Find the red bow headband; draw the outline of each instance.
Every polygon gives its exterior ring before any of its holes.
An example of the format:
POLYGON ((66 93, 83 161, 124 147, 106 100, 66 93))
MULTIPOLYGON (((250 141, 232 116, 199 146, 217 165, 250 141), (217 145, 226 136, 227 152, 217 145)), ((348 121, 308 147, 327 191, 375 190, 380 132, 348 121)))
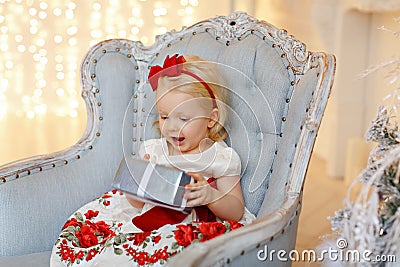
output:
POLYGON ((208 84, 201 78, 195 74, 189 71, 183 70, 183 65, 186 61, 184 57, 176 54, 171 57, 168 54, 165 60, 162 67, 158 65, 151 67, 148 77, 149 82, 154 92, 158 86, 158 82, 159 78, 164 76, 173 77, 179 76, 183 73, 188 75, 194 78, 200 82, 207 90, 211 97, 213 102, 213 108, 217 108, 217 106, 214 94, 208 84))

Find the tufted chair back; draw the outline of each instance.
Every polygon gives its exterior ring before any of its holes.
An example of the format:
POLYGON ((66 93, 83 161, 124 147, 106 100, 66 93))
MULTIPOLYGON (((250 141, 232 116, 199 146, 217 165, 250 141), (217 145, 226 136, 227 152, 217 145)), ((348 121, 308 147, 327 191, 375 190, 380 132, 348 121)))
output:
POLYGON ((85 60, 83 71, 91 82, 92 90, 99 90, 94 99, 98 106, 104 89, 109 90, 107 83, 120 79, 119 74, 109 70, 124 64, 132 69, 130 80, 127 84, 128 88, 116 88, 112 84, 113 90, 131 90, 132 98, 127 107, 123 121, 123 148, 125 156, 138 156, 139 146, 143 140, 160 136, 153 122, 158 118, 154 106, 155 94, 147 82, 148 68, 153 65, 161 65, 167 55, 180 54, 184 55, 191 54, 199 56, 204 59, 219 64, 219 69, 223 72, 229 91, 230 101, 229 120, 225 126, 230 134, 227 141, 240 155, 243 168, 241 181, 246 205, 251 212, 258 214, 266 195, 270 180, 277 180, 275 184, 276 188, 271 195, 272 202, 265 203, 262 214, 265 215, 279 206, 285 195, 285 190, 299 137, 308 115, 308 109, 314 89, 318 82, 317 62, 313 63, 305 45, 280 30, 265 22, 260 22, 244 13, 239 12, 227 17, 221 17, 201 22, 179 32, 173 32, 158 37, 155 44, 150 47, 143 47, 140 43, 124 40, 112 40, 101 43, 93 49, 85 60))

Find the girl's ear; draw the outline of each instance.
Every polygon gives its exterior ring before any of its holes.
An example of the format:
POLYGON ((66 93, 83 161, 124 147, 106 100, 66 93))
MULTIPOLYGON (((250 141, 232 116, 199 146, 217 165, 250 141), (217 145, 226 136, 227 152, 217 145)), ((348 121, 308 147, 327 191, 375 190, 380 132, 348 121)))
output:
POLYGON ((210 128, 214 127, 214 125, 218 122, 219 118, 219 112, 218 108, 215 108, 211 111, 208 123, 208 128, 210 128))

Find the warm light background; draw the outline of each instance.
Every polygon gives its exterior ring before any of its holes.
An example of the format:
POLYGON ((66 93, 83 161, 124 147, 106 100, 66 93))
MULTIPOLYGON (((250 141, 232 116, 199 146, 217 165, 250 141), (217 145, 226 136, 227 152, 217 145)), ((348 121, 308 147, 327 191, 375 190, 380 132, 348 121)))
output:
POLYGON ((110 0, 87 0, 83 1, 69 0, 36 1, 32 0, 0 0, 0 155, 0 165, 29 156, 57 151, 74 144, 83 133, 86 123, 86 111, 84 102, 80 96, 80 62, 90 47, 105 39, 120 38, 139 40, 146 45, 152 44, 155 36, 164 33, 168 30, 179 29, 184 25, 189 25, 206 18, 229 13, 232 8, 231 1, 224 0, 220 1, 176 0, 169 1, 133 0, 128 1, 110 0))

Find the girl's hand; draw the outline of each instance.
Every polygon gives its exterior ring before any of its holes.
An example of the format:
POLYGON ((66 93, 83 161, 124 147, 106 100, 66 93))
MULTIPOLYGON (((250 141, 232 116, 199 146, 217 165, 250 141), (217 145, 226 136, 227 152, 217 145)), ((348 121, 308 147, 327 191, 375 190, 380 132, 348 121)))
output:
POLYGON ((195 206, 206 205, 210 203, 216 199, 215 195, 216 195, 217 190, 212 187, 207 181, 201 173, 188 173, 188 175, 192 177, 195 181, 194 183, 189 184, 185 186, 185 189, 192 191, 186 194, 185 193, 184 198, 188 199, 187 206, 191 207, 195 206))
POLYGON ((150 154, 145 154, 143 157, 144 160, 150 160, 150 154))

